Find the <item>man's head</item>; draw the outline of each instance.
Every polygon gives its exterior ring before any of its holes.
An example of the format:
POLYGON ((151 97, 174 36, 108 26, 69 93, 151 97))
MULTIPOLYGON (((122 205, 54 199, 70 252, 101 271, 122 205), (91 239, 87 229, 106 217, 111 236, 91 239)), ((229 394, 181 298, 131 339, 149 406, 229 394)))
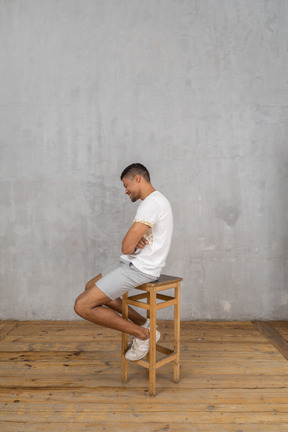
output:
POLYGON ((141 199, 145 199, 142 197, 146 195, 147 188, 152 188, 150 181, 150 175, 148 171, 142 164, 138 163, 133 163, 126 168, 122 173, 120 177, 126 190, 125 194, 128 194, 132 202, 138 201, 136 200, 141 199))
POLYGON ((137 174, 141 175, 149 184, 150 182, 150 175, 146 167, 139 163, 134 163, 130 165, 122 172, 120 179, 121 178, 122 182, 124 177, 129 177, 130 179, 134 179, 137 174))

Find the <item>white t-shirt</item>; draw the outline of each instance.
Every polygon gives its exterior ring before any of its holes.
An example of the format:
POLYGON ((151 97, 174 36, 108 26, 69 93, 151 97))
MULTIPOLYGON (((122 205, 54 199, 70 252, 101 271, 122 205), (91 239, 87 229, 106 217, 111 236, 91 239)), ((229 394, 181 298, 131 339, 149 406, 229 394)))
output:
POLYGON ((160 275, 162 270, 166 263, 166 259, 168 255, 170 247, 173 229, 173 216, 171 206, 165 196, 158 191, 154 191, 140 203, 134 221, 142 223, 150 227, 144 237, 150 242, 142 249, 137 249, 135 253, 121 256, 121 260, 132 262, 135 267, 142 272, 151 275, 157 279, 160 275))

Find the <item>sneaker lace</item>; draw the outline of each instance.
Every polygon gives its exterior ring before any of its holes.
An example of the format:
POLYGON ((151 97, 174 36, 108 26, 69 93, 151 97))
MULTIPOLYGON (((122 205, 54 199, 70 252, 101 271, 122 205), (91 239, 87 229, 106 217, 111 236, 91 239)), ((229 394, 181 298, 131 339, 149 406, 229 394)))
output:
POLYGON ((138 338, 134 337, 131 348, 132 351, 134 352, 138 350, 140 342, 138 338))

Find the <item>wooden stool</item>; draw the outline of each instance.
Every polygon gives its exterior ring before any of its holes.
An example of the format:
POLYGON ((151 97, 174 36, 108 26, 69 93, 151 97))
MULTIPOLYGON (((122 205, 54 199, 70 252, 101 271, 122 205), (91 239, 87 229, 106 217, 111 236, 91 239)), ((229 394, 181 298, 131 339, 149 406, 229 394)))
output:
MULTIPOLYGON (((149 369, 149 395, 155 395, 156 385, 156 370, 167 363, 174 362, 174 381, 178 384, 180 376, 180 285, 182 278, 165 275, 161 275, 158 281, 147 283, 137 287, 136 289, 146 292, 129 297, 127 292, 122 298, 122 314, 123 318, 128 319, 128 305, 139 307, 147 310, 147 317, 150 318, 150 352, 147 354, 148 360, 143 359, 133 362, 149 369), (170 306, 174 306, 174 350, 172 350, 156 344, 156 311, 170 306), (169 289, 174 289, 174 297, 158 293, 169 289), (156 351, 161 352, 167 356, 156 362, 156 351), (162 300, 162 303, 156 303, 157 299, 162 300), (148 302, 139 301, 144 299, 148 302)), ((127 368, 128 360, 124 357, 128 347, 128 335, 122 332, 122 382, 127 384, 127 368)))

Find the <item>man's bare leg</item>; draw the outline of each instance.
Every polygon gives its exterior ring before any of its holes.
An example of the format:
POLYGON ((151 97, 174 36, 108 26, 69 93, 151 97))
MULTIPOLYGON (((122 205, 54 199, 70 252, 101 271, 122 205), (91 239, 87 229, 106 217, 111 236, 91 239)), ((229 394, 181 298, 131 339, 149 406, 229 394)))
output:
POLYGON ((83 318, 94 323, 104 327, 114 329, 134 336, 142 340, 146 340, 149 339, 149 330, 133 323, 123 318, 111 309, 104 306, 111 302, 111 299, 104 294, 96 285, 87 288, 76 300, 74 308, 76 313, 83 318))
MULTIPOLYGON (((146 318, 141 315, 135 311, 132 307, 128 306, 128 318, 135 324, 141 326, 146 323, 146 318)), ((117 312, 122 314, 122 299, 118 298, 114 300, 109 302, 106 306, 112 309, 117 312)))
MULTIPOLYGON (((146 323, 146 318, 144 317, 133 309, 133 308, 129 306, 128 309, 128 319, 130 320, 137 325, 141 326, 146 323)), ((106 306, 115 311, 121 314, 122 314, 122 302, 121 298, 118 298, 114 300, 108 299, 110 300, 106 305, 106 306)), ((85 287, 85 291, 89 290, 92 287, 94 287, 97 281, 102 278, 102 274, 100 273, 95 277, 88 282, 85 287)))

